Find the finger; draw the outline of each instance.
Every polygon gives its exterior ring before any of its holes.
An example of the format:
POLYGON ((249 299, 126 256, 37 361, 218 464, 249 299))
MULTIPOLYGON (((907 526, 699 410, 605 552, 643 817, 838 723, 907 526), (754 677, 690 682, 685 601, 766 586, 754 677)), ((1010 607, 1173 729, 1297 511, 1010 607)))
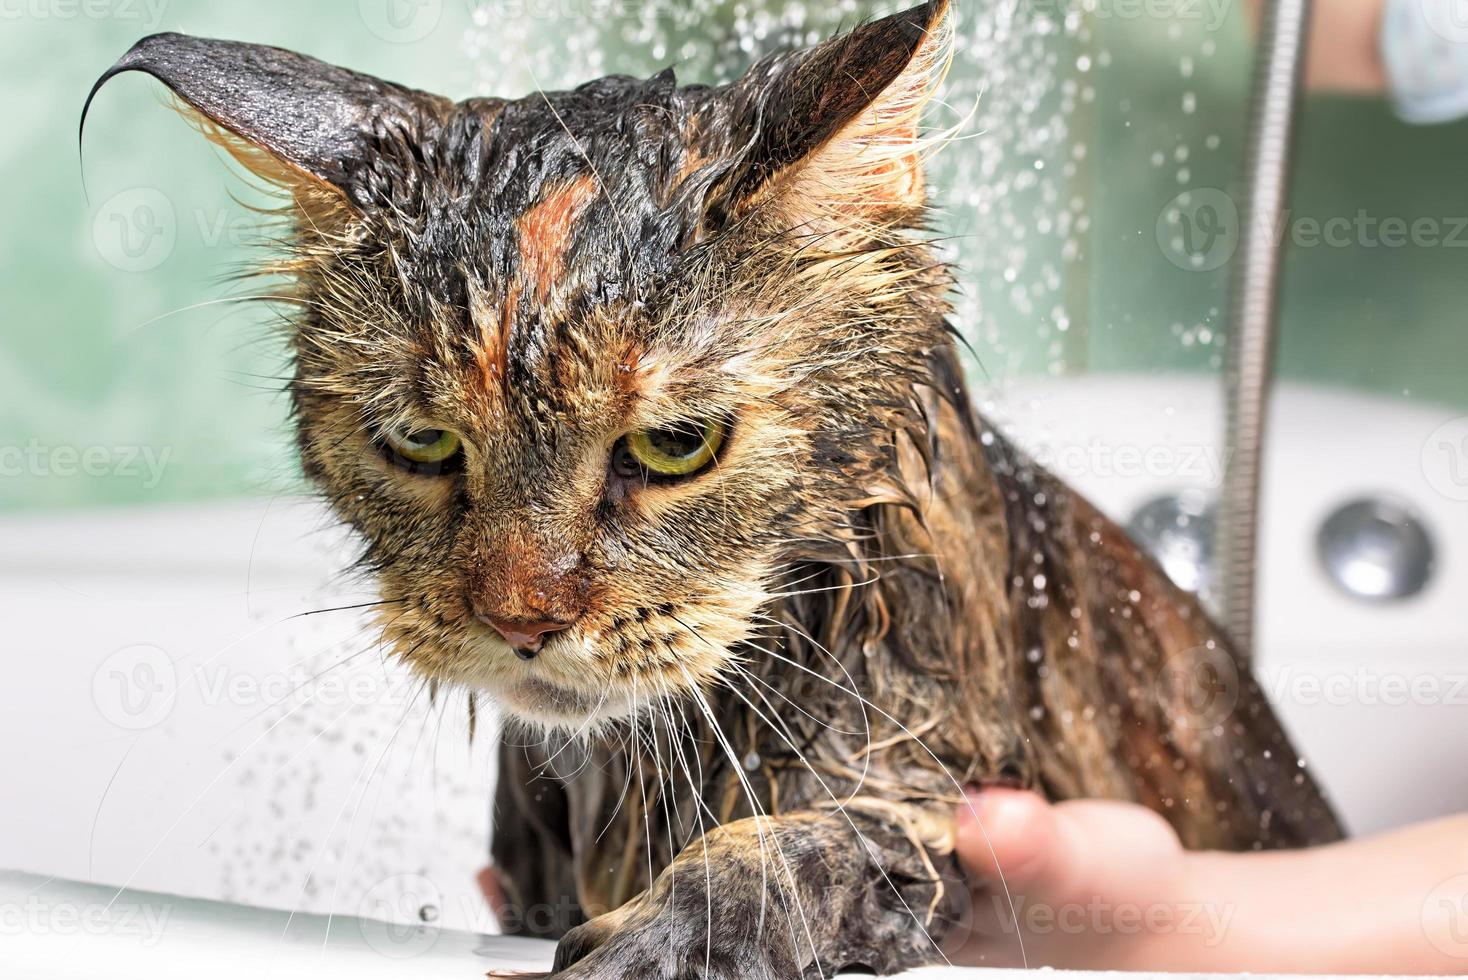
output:
POLYGON ((959 817, 958 855, 973 874, 994 880, 1001 874, 1010 889, 1052 902, 1078 900, 1087 896, 1104 895, 1119 899, 1170 887, 1167 877, 1181 867, 1181 846, 1171 826, 1158 814, 1139 805, 1112 801, 1071 801, 1053 805, 1034 792, 988 788, 973 795, 959 817))
POLYGON ((1119 901, 1143 896, 1153 901, 1171 893, 1183 866, 1183 850, 1174 828, 1159 814, 1138 804, 1114 801, 1086 800, 1056 804, 1053 809, 1062 844, 1061 853, 1068 856, 1068 872, 1063 885, 1068 896, 1107 895, 1119 901))
POLYGON ((485 867, 478 872, 476 879, 481 892, 497 919, 502 922, 505 911, 508 907, 508 902, 497 871, 493 865, 485 867))
POLYGON ((1011 889, 1028 889, 1043 875, 1057 845, 1060 833, 1052 806, 1039 795, 1030 791, 1001 788, 991 788, 966 793, 966 804, 959 809, 957 852, 961 862, 973 874, 992 881, 1002 878, 1011 889))

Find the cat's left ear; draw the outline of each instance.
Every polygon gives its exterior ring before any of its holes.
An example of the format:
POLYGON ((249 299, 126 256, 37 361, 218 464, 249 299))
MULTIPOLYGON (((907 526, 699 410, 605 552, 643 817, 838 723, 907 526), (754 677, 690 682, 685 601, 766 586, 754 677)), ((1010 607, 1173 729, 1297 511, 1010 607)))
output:
POLYGON ((754 134, 728 189, 727 205, 735 212, 772 197, 795 220, 818 220, 822 215, 867 218, 882 210, 922 208, 924 201, 923 163, 927 147, 919 131, 921 116, 950 63, 953 34, 949 0, 936 0, 870 23, 820 45, 757 66, 735 87, 746 100, 746 115, 754 134))
POLYGON ((163 82, 195 115, 202 129, 256 174, 291 191, 304 209, 310 202, 331 207, 333 201, 358 212, 392 202, 393 182, 413 179, 415 162, 423 157, 422 146, 452 108, 451 101, 275 47, 164 32, 142 39, 96 81, 82 110, 82 127, 93 98, 106 82, 122 72, 141 71, 163 82))

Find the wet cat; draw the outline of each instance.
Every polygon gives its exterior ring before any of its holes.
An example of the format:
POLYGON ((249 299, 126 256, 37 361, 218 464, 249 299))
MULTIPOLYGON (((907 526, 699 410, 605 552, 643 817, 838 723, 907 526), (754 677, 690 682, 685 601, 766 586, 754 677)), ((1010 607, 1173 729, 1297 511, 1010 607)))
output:
POLYGON ((134 69, 162 80, 206 133, 288 194, 289 248, 270 269, 296 283, 293 400, 305 473, 360 535, 382 590, 381 627, 401 657, 437 684, 490 693, 511 722, 503 734, 494 844, 514 932, 562 937, 554 969, 567 978, 795 978, 861 965, 884 973, 935 960, 970 923, 951 849, 963 782, 1032 784, 1055 796, 1136 799, 1162 812, 1190 847, 1298 845, 1337 837, 1335 821, 1254 684, 1203 611, 1094 508, 1018 454, 969 404, 946 313, 950 276, 925 239, 924 159, 938 144, 918 124, 949 57, 951 12, 937 1, 864 25, 833 41, 765 60, 732 85, 679 87, 672 75, 600 78, 573 91, 454 102, 273 48, 170 34, 144 38, 98 82, 134 69))

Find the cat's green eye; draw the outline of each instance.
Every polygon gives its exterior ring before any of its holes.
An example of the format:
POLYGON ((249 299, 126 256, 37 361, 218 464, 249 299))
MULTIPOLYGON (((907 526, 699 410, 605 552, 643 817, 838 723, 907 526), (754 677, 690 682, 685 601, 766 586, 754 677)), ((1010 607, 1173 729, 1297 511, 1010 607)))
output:
POLYGON ((663 428, 643 430, 627 434, 621 441, 614 456, 614 466, 620 475, 632 477, 640 473, 666 477, 689 476, 703 469, 713 461, 726 436, 726 425, 720 420, 707 420, 700 422, 689 422, 663 428))
POLYGON ((461 439, 455 434, 447 430, 430 428, 409 431, 391 430, 383 432, 383 438, 390 460, 414 472, 443 472, 450 463, 456 459, 461 449, 461 439))

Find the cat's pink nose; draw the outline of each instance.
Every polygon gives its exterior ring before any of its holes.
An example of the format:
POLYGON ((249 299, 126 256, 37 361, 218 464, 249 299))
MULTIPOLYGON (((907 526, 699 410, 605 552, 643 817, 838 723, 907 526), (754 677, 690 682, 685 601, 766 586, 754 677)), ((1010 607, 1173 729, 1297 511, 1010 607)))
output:
POLYGON ((482 622, 494 628, 516 652, 523 659, 532 659, 541 649, 545 636, 568 628, 570 623, 542 620, 537 621, 510 619, 500 619, 478 612, 475 616, 482 622))

